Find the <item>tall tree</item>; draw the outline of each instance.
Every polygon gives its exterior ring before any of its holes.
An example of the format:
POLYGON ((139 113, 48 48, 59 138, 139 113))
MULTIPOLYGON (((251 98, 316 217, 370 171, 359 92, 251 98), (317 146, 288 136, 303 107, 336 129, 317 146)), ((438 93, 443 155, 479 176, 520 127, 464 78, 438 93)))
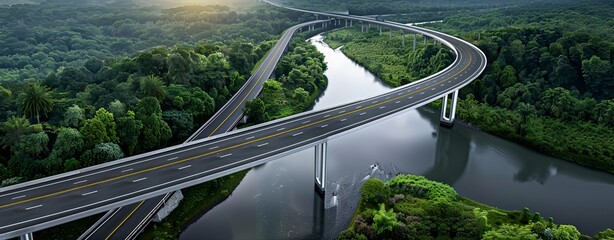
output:
POLYGON ((72 105, 74 106, 69 107, 64 114, 64 125, 70 127, 75 128, 79 127, 81 123, 84 119, 85 117, 84 113, 84 109, 83 109, 77 105, 72 105))
POLYGON ((161 78, 153 75, 150 75, 146 77, 143 77, 140 84, 140 88, 143 93, 146 97, 153 97, 159 100, 159 101, 163 101, 166 97, 167 92, 163 82, 161 78))
POLYGON ((1 145, 2 143, 3 148, 12 148, 18 143, 21 138, 27 131, 30 124, 28 120, 24 117, 20 117, 12 116, 7 119, 0 127, 0 129, 4 135, 1 140, 1 145))
POLYGON ((54 99, 53 98, 50 89, 41 85, 37 83, 32 83, 27 85, 23 92, 18 96, 18 102, 20 110, 24 112, 24 114, 31 117, 35 116, 37 120, 37 123, 40 123, 40 115, 46 116, 53 108, 54 99))

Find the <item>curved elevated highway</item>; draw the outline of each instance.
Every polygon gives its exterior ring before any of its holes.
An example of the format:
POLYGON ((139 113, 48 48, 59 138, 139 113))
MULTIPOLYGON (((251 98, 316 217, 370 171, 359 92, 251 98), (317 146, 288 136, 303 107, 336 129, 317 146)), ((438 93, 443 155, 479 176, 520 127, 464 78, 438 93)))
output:
MULTIPOLYGON (((246 102, 258 96, 261 91, 263 84, 272 74, 278 62, 289 45, 293 36, 299 29, 319 23, 325 22, 322 20, 298 24, 287 29, 275 46, 273 46, 258 68, 244 84, 223 107, 219 110, 204 124, 183 143, 188 143, 196 140, 205 138, 232 130, 243 117, 243 109, 246 102)), ((154 215, 163 205, 173 192, 137 202, 129 205, 120 207, 105 214, 98 222, 82 235, 80 239, 134 239, 142 229, 146 227, 150 220, 154 215)))
MULTIPOLYGON (((406 110, 417 107, 456 92, 479 76, 486 66, 486 57, 478 48, 462 40, 436 31, 402 25, 398 23, 377 21, 369 18, 305 11, 313 14, 369 23, 421 34, 436 39, 449 47, 457 57, 454 63, 445 69, 416 83, 397 88, 382 95, 322 110, 304 113, 263 124, 131 157, 65 174, 45 178, 0 189, 0 239, 17 236, 139 201, 253 167, 291 153, 319 145, 334 137, 406 110)), ((448 119, 454 119, 453 112, 448 119)))

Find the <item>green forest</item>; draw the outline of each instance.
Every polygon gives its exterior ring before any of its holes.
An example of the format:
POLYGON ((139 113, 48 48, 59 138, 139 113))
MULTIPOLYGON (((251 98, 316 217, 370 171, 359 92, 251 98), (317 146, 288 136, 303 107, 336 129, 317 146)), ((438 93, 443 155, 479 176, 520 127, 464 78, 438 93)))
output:
POLYGON ((520 239, 526 240, 549 239, 565 240, 588 239, 602 240, 614 238, 614 232, 611 228, 596 234, 593 238, 581 234, 573 225, 556 224, 552 218, 545 219, 538 213, 532 213, 527 207, 521 211, 508 211, 481 204, 461 196, 451 187, 445 184, 429 180, 421 176, 401 174, 386 182, 373 178, 368 179, 360 189, 361 195, 358 208, 348 229, 340 234, 339 239, 482 239, 486 240, 503 239, 515 240, 520 239))
POLYGON ((0 33, 0 136, 0 180, 4 186, 97 164, 183 142, 195 129, 203 123, 239 89, 251 73, 252 69, 274 44, 278 35, 290 25, 304 20, 301 14, 261 8, 246 12, 235 12, 224 6, 190 6, 165 9, 138 6, 130 2, 116 2, 102 5, 92 1, 84 1, 76 4, 63 1, 51 0, 38 5, 16 5, 0 8, 0 21, 5 28, 0 33))
MULTIPOLYGON (((38 5, 16 5, 0 7, 0 21, 4 27, 0 34, 0 119, 0 187, 81 168, 181 143, 201 125, 237 91, 286 28, 312 17, 267 7, 258 7, 245 11, 236 11, 225 6, 203 6, 197 5, 167 8, 138 5, 131 1, 73 1, 47 0, 38 5)), ((262 98, 255 100, 265 107, 260 117, 249 118, 251 122, 260 122, 289 115, 305 110, 326 86, 327 82, 323 72, 326 68, 322 55, 298 36, 275 72, 279 79, 267 81, 262 98)), ((149 230, 155 236, 176 236, 184 225, 229 195, 245 173, 243 172, 187 189, 185 201, 169 220, 149 230)), ((37 238, 52 239, 77 237, 97 219, 91 218, 38 232, 37 238)), ((253 108, 253 117, 258 115, 258 108, 253 108)))
MULTIPOLYGON (((469 13, 446 18, 442 23, 434 23, 426 26, 459 36, 473 43, 485 52, 489 61, 486 71, 480 78, 461 90, 462 100, 458 109, 460 118, 488 132, 522 143, 540 151, 574 162, 614 173, 614 78, 614 47, 608 26, 612 24, 612 3, 591 1, 587 4, 570 3, 553 5, 549 3, 528 7, 522 6, 493 11, 487 14, 469 13)), ((413 52, 410 45, 401 46, 399 39, 389 41, 386 33, 378 37, 376 33, 360 34, 360 27, 331 33, 326 41, 334 46, 345 45, 342 50, 351 58, 362 64, 392 86, 402 84, 414 71, 406 72, 422 63, 412 61, 407 54, 421 54, 420 50, 413 52), (376 63, 369 64, 370 59, 377 59, 376 63)), ((426 59, 438 59, 433 49, 426 59)), ((416 70, 425 69, 419 66, 416 70)))
MULTIPOLYGON (((180 2, 133 0, 10 0, 0 5, 0 187, 6 186, 99 164, 181 143, 214 114, 246 81, 286 28, 314 17, 310 15, 267 7, 249 0, 211 1, 211 5, 184 5, 180 2)), ((286 4, 360 14, 385 14, 388 20, 420 21, 443 20, 426 26, 466 39, 484 51, 489 61, 485 74, 462 90, 458 117, 464 121, 485 131, 522 143, 540 151, 587 166, 614 173, 614 35, 610 29, 614 22, 614 2, 591 0, 580 3, 569 1, 541 1, 530 7, 522 4, 530 0, 503 1, 471 0, 461 5, 452 0, 422 1, 377 0, 373 1, 343 0, 331 5, 329 1, 279 0, 286 4)), ((371 178, 361 189, 361 201, 349 229, 341 234, 340 239, 429 239, 433 238, 536 239, 586 239, 571 225, 559 225, 528 210, 506 211, 479 204, 458 195, 451 187, 416 176, 401 175, 386 183, 371 178)), ((443 45, 418 37, 418 49, 412 50, 413 36, 408 34, 403 47, 400 32, 380 33, 374 28, 364 34, 356 26, 328 33, 326 42, 367 68, 391 86, 400 86, 427 76, 449 65, 455 58, 443 45)), ((307 110, 327 86, 325 57, 303 39, 310 35, 301 34, 296 36, 274 71, 274 76, 265 82, 260 96, 246 104, 247 126, 284 117, 307 110)), ((245 175, 245 171, 186 189, 184 203, 164 221, 150 226, 141 237, 145 239, 173 239, 195 218, 229 196, 245 175)), ((75 238, 98 219, 94 216, 65 225, 38 232, 36 237, 46 239, 75 238)), ((593 239, 613 239, 614 231, 605 229, 593 239)))

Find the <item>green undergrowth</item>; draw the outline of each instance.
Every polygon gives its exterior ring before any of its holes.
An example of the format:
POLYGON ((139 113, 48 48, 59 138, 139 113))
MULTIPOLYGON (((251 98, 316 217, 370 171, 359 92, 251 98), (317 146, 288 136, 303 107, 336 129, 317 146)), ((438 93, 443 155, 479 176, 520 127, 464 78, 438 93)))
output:
POLYGON ((330 32, 324 40, 328 45, 335 49, 343 45, 342 51, 346 56, 367 69, 373 73, 389 85, 395 87, 407 84, 430 75, 446 67, 452 63, 454 59, 454 55, 441 44, 436 44, 429 38, 425 44, 422 36, 416 35, 416 50, 413 49, 413 34, 405 34, 405 47, 402 43, 402 34, 398 31, 392 31, 391 35, 388 29, 383 30, 381 35, 376 27, 372 27, 369 33, 361 32, 360 26, 355 26, 350 28, 345 28, 330 32))
MULTIPOLYGON (((458 195, 454 189, 448 185, 429 180, 421 176, 400 174, 386 183, 374 178, 367 180, 360 189, 361 195, 360 202, 349 228, 339 234, 338 239, 557 239, 564 240, 590 239, 590 236, 583 235, 572 225, 557 225, 552 218, 545 219, 538 213, 532 213, 527 207, 521 211, 512 211, 504 210, 476 202, 458 195)), ((614 235, 614 231, 608 229, 596 235, 593 239, 611 239, 614 235)))
POLYGON ((177 239, 184 228, 189 224, 196 220, 210 209, 227 198, 241 182, 249 170, 245 170, 240 172, 188 188, 182 190, 184 197, 180 204, 169 216, 159 223, 150 224, 143 233, 139 235, 139 239, 177 239))

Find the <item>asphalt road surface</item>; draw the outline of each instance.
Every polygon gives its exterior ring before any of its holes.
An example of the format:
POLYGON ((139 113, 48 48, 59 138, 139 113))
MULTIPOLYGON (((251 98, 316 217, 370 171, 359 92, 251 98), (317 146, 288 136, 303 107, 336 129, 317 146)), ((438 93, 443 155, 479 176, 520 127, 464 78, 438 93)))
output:
POLYGON ((220 135, 131 157, 65 174, 37 180, 0 189, 0 238, 15 236, 66 222, 190 186, 256 166, 286 154, 305 149, 342 133, 382 119, 404 110, 417 107, 439 98, 464 86, 476 78, 485 68, 486 58, 481 51, 469 43, 445 34, 391 22, 382 22, 367 18, 344 15, 326 14, 335 18, 359 20, 419 33, 438 39, 452 48, 457 57, 455 62, 444 70, 417 83, 404 86, 382 95, 327 109, 300 114, 275 121, 220 135))

